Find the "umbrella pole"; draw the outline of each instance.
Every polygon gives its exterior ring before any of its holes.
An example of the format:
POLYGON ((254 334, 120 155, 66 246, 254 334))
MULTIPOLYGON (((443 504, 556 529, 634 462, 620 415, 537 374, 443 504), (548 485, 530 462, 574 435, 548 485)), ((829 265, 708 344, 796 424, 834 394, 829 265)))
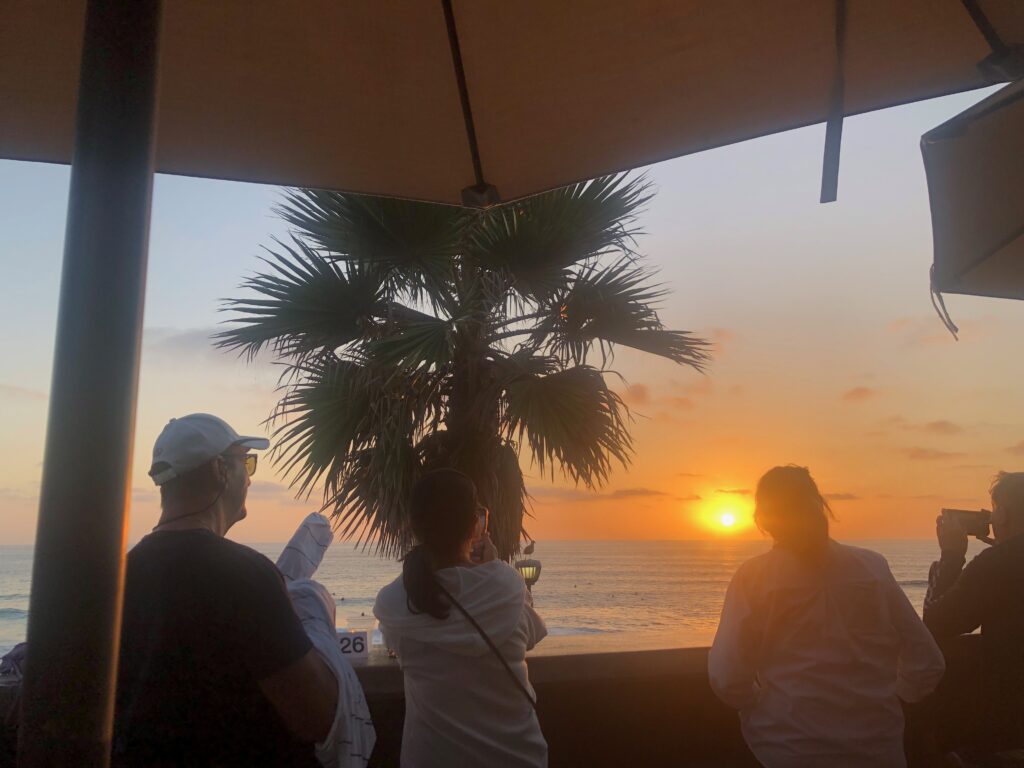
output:
POLYGON ((124 571, 124 558, 143 309, 153 168, 160 0, 89 0, 86 14, 56 342, 30 601, 27 666, 23 687, 18 766, 105 766, 109 764, 124 571))

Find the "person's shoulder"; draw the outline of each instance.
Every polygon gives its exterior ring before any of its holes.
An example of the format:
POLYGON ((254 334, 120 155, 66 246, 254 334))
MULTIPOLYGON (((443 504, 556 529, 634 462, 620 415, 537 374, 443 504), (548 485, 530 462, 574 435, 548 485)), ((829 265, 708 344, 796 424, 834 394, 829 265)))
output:
POLYGON ((888 569, 888 561, 881 553, 867 548, 838 542, 833 540, 831 544, 835 550, 847 556, 858 560, 872 567, 883 567, 888 569))
POLYGON ((733 578, 734 581, 746 581, 758 579, 778 556, 778 552, 774 547, 743 562, 737 569, 733 578))
POLYGON ((517 569, 502 560, 497 559, 475 566, 472 570, 489 578, 499 579, 504 582, 513 587, 518 588, 524 587, 525 583, 522 576, 517 569))
POLYGON ((403 576, 399 575, 394 579, 379 590, 377 596, 377 601, 385 601, 399 597, 404 598, 406 592, 403 580, 403 576))
POLYGON ((1016 568, 1024 567, 1024 535, 1003 543, 998 543, 992 546, 987 547, 967 562, 966 567, 974 571, 987 570, 991 569, 1000 570, 1007 567, 1016 568))
POLYGON ((283 583, 283 578, 275 565, 268 557, 248 546, 217 536, 217 541, 211 548, 218 562, 218 568, 229 578, 233 577, 239 580, 264 582, 271 581, 283 583))
POLYGON ((373 614, 382 622, 389 623, 400 617, 404 617, 408 612, 408 598, 403 581, 403 577, 400 575, 379 590, 372 609, 373 614))
POLYGON ((837 542, 833 540, 830 545, 834 554, 849 563, 855 568, 861 568, 879 578, 889 578, 892 573, 887 559, 880 552, 863 547, 837 542))

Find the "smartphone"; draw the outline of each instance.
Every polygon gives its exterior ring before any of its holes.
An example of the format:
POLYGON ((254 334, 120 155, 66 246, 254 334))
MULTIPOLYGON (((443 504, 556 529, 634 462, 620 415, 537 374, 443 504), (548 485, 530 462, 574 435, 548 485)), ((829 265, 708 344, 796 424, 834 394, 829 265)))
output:
POLYGON ((977 537, 990 537, 990 526, 991 512, 984 510, 966 510, 943 508, 940 513, 945 517, 951 517, 957 519, 966 534, 977 537))

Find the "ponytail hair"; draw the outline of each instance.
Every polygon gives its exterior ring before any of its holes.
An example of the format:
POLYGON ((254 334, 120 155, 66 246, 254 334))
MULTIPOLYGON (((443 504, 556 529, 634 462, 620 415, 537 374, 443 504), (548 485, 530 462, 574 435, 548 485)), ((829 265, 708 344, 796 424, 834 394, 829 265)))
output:
POLYGON ((402 577, 407 596, 407 605, 411 613, 425 613, 442 620, 448 618, 450 606, 443 594, 435 576, 435 563, 456 556, 460 549, 473 533, 478 508, 477 491, 471 479, 463 473, 450 469, 441 469, 426 473, 413 487, 410 505, 410 524, 417 543, 403 559, 402 577))

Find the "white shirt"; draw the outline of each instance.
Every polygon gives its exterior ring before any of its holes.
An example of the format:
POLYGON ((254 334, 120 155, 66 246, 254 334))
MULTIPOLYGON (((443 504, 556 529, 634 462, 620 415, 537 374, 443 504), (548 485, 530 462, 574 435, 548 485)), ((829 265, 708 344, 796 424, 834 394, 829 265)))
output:
MULTIPOLYGON (((374 608, 387 644, 396 652, 404 673, 405 715, 401 756, 401 768, 544 768, 547 764, 547 746, 532 706, 473 626, 453 606, 447 619, 441 620, 424 613, 415 614, 409 611, 401 576, 379 592, 374 608)), ((525 688, 536 698, 528 679, 525 653, 546 635, 544 624, 533 609, 523 580, 517 571, 499 560, 472 568, 456 567, 439 570, 436 577, 486 631, 525 688)))
POLYGON ((312 579, 334 537, 329 521, 320 513, 312 513, 303 520, 277 561, 277 566, 285 578, 293 606, 309 639, 331 669, 338 684, 338 699, 333 726, 324 741, 316 744, 316 756, 325 768, 362 768, 367 765, 377 739, 366 700, 359 679, 339 647, 336 630, 336 604, 330 592, 322 585, 312 579))
POLYGON ((766 768, 827 766, 839 768, 904 766, 902 700, 914 703, 935 689, 944 671, 944 660, 936 644, 893 577, 885 559, 875 552, 830 541, 824 562, 817 566, 803 562, 789 551, 777 547, 743 564, 729 585, 718 630, 709 655, 709 675, 712 688, 721 700, 740 711, 742 733, 753 753, 766 768))

